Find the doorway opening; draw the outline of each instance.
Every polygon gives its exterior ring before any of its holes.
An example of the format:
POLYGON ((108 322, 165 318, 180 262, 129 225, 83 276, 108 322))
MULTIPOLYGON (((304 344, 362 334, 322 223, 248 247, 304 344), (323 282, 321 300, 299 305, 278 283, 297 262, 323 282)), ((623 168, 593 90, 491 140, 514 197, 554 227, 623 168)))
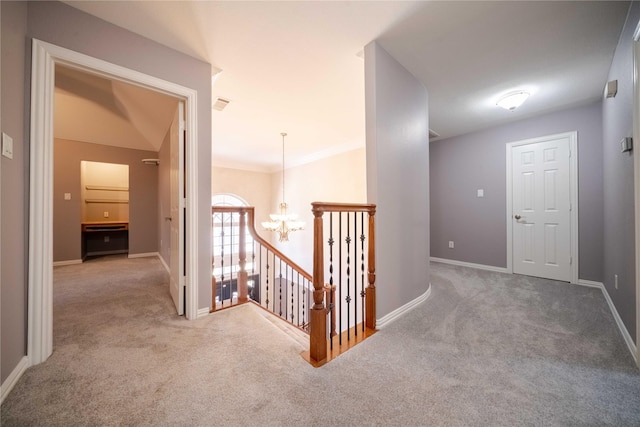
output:
POLYGON ((53 322, 52 292, 53 284, 53 258, 52 254, 53 232, 52 222, 53 214, 53 100, 56 65, 63 65, 67 67, 171 95, 183 100, 185 107, 185 154, 184 162, 186 171, 185 198, 183 202, 186 219, 183 231, 185 238, 185 314, 188 319, 197 319, 197 286, 188 279, 197 276, 198 267, 197 252, 197 207, 198 202, 197 185, 197 122, 196 91, 179 85, 38 40, 34 38, 32 52, 31 150, 30 167, 29 271, 28 357, 33 365, 46 360, 52 352, 53 322))

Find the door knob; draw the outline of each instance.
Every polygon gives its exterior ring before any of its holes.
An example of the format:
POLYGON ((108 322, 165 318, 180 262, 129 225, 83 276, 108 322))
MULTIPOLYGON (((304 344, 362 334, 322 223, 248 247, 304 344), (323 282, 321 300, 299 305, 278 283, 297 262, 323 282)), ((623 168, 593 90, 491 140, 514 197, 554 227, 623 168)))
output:
POLYGON ((521 218, 521 216, 517 214, 513 217, 517 220, 520 220, 521 218))
POLYGON ((165 220, 170 221, 172 221, 172 217, 165 217, 165 220))

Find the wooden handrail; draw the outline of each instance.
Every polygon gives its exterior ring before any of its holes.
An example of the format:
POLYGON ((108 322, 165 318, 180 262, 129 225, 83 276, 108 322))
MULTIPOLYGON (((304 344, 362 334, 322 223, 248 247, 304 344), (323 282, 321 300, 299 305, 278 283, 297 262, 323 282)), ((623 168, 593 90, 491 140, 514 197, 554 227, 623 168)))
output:
POLYGON ((340 203, 318 202, 312 202, 312 212, 367 212, 373 215, 376 211, 376 204, 360 204, 340 203))

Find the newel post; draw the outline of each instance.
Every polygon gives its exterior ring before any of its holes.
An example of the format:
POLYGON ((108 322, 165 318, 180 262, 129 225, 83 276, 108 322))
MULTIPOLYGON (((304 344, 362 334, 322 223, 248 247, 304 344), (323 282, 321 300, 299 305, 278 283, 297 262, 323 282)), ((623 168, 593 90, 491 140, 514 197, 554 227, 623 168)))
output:
POLYGON ((372 329, 376 329, 376 295, 375 278, 376 280, 375 267, 375 210, 369 212, 369 229, 368 231, 369 235, 368 256, 368 286, 366 290, 366 327, 372 329))
POLYGON ((248 274, 246 270, 246 211, 242 209, 239 213, 239 261, 238 284, 238 303, 244 303, 248 301, 248 274))
POLYGON ((310 312, 310 358, 315 361, 319 362, 327 358, 327 353, 326 321, 327 315, 324 304, 324 276, 323 235, 323 222, 322 218, 323 212, 313 207, 314 221, 314 250, 313 273, 313 283, 314 289, 313 294, 314 304, 310 312))

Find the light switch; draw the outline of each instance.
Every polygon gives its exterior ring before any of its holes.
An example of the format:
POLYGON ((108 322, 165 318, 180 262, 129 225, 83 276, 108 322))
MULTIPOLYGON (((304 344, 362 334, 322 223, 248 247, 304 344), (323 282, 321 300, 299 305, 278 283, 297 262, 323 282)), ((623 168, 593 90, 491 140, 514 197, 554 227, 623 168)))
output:
POLYGON ((478 189, 477 192, 477 197, 480 198, 484 197, 484 190, 482 189, 478 189))
POLYGON ((64 193, 64 200, 71 200, 71 193, 64 193))
POLYGON ((108 211, 104 211, 103 216, 104 218, 108 218, 109 217, 109 213, 108 211))
POLYGON ((10 136, 3 132, 2 135, 2 155, 10 159, 13 159, 13 140, 10 136))

